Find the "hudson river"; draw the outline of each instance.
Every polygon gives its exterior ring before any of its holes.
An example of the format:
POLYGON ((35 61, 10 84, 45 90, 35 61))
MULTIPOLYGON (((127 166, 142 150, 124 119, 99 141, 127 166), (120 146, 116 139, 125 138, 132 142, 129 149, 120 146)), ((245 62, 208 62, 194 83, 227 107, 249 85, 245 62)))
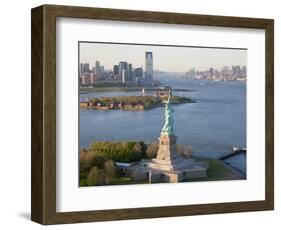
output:
MULTIPOLYGON (((246 147, 246 84, 243 82, 225 82, 186 80, 164 77, 166 78, 158 78, 161 82, 174 88, 181 88, 195 90, 195 92, 176 92, 174 94, 193 98, 197 102, 178 105, 173 105, 174 111, 175 133, 178 138, 177 142, 186 146, 192 146, 192 152, 197 155, 213 157, 232 151, 232 146, 241 147, 246 147)), ((80 109, 80 148, 87 147, 91 142, 98 141, 127 140, 131 140, 144 141, 148 143, 157 141, 164 122, 164 107, 162 107, 142 112, 114 110, 108 111, 80 109)), ((88 98, 106 96, 129 95, 138 95, 140 92, 98 92, 100 93, 81 94, 80 98, 88 98)))

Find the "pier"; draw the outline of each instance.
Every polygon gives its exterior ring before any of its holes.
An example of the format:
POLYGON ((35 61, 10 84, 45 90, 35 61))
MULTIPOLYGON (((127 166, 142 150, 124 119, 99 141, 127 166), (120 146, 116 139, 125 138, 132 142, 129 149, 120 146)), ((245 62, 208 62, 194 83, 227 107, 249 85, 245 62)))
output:
POLYGON ((233 148, 233 151, 229 153, 223 154, 217 157, 216 159, 220 160, 220 161, 239 172, 242 176, 242 178, 246 179, 246 156, 247 152, 246 148, 233 148))
POLYGON ((220 160, 224 160, 226 159, 242 153, 245 154, 246 154, 246 148, 233 148, 233 151, 232 152, 223 154, 218 156, 216 159, 220 160))

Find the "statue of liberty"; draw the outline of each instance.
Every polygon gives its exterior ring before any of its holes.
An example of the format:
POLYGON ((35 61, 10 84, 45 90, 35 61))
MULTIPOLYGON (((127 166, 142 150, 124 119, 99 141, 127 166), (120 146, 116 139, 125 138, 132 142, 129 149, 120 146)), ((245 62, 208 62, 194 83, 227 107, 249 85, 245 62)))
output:
POLYGON ((167 134, 171 135, 174 134, 173 125, 174 120, 173 115, 174 111, 171 105, 171 101, 170 103, 171 97, 171 91, 169 91, 169 93, 168 100, 164 102, 166 103, 165 110, 165 123, 162 129, 161 133, 167 134))

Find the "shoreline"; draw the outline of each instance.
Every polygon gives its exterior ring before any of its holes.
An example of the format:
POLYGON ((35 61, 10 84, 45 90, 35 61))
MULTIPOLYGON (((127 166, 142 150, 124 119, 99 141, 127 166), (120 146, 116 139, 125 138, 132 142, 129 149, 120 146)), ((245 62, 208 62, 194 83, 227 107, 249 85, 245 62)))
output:
MULTIPOLYGON (((79 88, 79 94, 86 94, 94 92, 130 92, 141 91, 144 89, 145 91, 152 92, 158 91, 161 92, 165 92, 170 89, 160 88, 154 88, 148 87, 150 88, 144 87, 94 87, 92 88, 79 88)), ((181 88, 177 89, 172 89, 173 92, 196 92, 196 90, 187 89, 181 88)))
MULTIPOLYGON (((150 110, 154 108, 162 107, 166 104, 165 103, 166 96, 121 96, 117 97, 105 97, 97 98, 86 101, 81 101, 80 104, 80 108, 88 109, 103 110, 116 110, 141 111, 150 110)), ((175 105, 189 103, 195 103, 197 102, 191 99, 191 98, 176 96, 172 96, 172 100, 171 104, 175 105)))
MULTIPOLYGON (((112 108, 105 106, 100 107, 98 106, 80 106, 80 109, 91 109, 104 111, 115 110, 133 111, 147 111, 155 108, 164 107, 164 104, 162 103, 158 105, 155 105, 147 107, 137 107, 139 108, 134 107, 130 107, 116 108, 112 108)), ((197 103, 194 101, 190 101, 192 102, 173 103, 171 104, 176 105, 191 103, 197 103)))

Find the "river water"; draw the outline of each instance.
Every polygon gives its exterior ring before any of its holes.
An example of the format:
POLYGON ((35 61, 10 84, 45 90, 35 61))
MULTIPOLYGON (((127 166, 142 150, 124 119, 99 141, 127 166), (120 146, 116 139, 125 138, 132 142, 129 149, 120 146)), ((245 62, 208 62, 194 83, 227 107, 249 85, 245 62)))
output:
MULTIPOLYGON (((195 92, 178 92, 174 94, 193 98, 197 102, 178 105, 174 105, 174 128, 178 143, 187 146, 192 146, 192 150, 193 154, 203 156, 214 157, 231 151, 233 146, 240 147, 246 147, 246 84, 242 82, 223 82, 190 80, 176 79, 173 77, 158 78, 163 84, 172 86, 172 88, 181 88, 193 90, 195 92)), ((80 148, 86 147, 91 143, 95 141, 130 140, 144 141, 149 143, 157 140, 164 122, 164 107, 144 111, 125 111, 117 110, 105 111, 84 109, 80 109, 80 148)), ((87 98, 106 96, 129 95, 136 95, 140 92, 97 92, 99 93, 80 94, 81 101, 87 98)))

